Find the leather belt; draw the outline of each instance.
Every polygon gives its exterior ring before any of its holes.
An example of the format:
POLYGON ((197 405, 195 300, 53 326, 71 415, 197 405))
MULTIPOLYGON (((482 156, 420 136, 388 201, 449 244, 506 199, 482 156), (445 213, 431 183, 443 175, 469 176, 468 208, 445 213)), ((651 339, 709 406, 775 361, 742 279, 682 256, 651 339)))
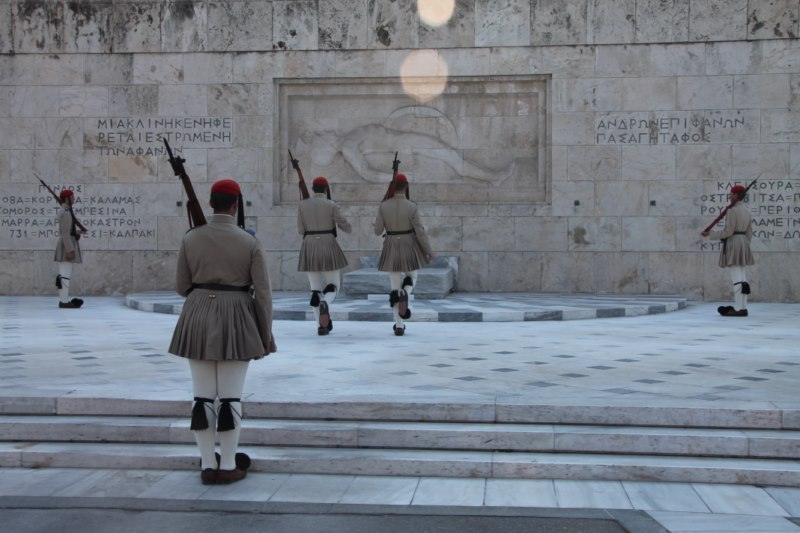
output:
POLYGON ((191 289, 201 289, 217 291, 242 292, 247 292, 250 290, 250 286, 236 286, 220 284, 193 284, 191 289))

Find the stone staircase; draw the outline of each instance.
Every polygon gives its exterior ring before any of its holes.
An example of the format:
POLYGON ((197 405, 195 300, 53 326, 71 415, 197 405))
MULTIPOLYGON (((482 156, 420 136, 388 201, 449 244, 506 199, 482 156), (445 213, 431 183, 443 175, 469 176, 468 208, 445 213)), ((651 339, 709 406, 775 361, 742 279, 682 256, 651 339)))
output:
MULTIPOLYGON (((795 411, 657 407, 391 403, 367 402, 294 403, 246 402, 246 421, 241 436, 241 448, 253 458, 253 471, 330 474, 612 480, 730 483, 800 487, 800 425, 795 411)), ((189 402, 64 397, 60 398, 1 398, 0 408, 0 467, 47 467, 161 469, 198 469, 198 456, 188 424, 189 402)))

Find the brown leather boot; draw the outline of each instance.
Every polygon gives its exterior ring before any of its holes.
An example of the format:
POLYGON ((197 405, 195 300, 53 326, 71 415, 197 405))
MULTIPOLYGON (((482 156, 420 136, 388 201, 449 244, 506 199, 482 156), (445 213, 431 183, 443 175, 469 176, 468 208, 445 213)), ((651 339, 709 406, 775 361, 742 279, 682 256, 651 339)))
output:
POLYGON ((208 485, 217 484, 217 473, 218 471, 211 468, 208 468, 201 471, 201 480, 203 485, 208 485))
POLYGON ((219 470, 215 473, 217 474, 216 479, 216 484, 230 484, 245 478, 247 473, 246 474, 246 470, 242 470, 238 468, 231 470, 219 470))

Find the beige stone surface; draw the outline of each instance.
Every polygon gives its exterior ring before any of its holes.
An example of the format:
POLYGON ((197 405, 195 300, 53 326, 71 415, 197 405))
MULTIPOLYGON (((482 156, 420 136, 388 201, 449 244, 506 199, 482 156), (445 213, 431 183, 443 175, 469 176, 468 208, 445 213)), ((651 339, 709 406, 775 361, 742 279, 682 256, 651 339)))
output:
POLYGON ((318 42, 318 21, 315 10, 315 3, 301 0, 273 2, 272 33, 272 47, 283 50, 312 50, 317 48, 318 42))
POLYGON ((636 19, 636 0, 624 0, 616 2, 609 2, 602 0, 587 0, 587 42, 593 44, 605 44, 628 43, 634 43, 636 19))
POLYGON ((616 252, 621 248, 620 217, 569 217, 568 246, 569 251, 616 252))
POLYGON ((660 0, 636 0, 636 31, 635 38, 636 42, 684 42, 688 39, 689 27, 689 8, 690 0, 674 0, 670 2, 664 2, 660 0))
POLYGON ((689 19, 689 39, 699 41, 720 41, 741 39, 747 33, 747 22, 748 0, 690 0, 689 7, 691 15, 689 19))
POLYGON ((733 81, 731 76, 693 76, 689 77, 678 77, 677 82, 677 109, 703 109, 730 108, 733 103, 733 81))
POLYGON ((263 22, 272 19, 273 7, 273 2, 233 1, 229 2, 210 3, 208 7, 208 50, 221 51, 269 50, 272 46, 272 25, 263 22))
POLYGON ((651 288, 648 254, 599 253, 594 256, 594 290, 603 293, 631 293, 640 294, 652 292, 658 293, 651 288))
POLYGON ((144 0, 135 2, 39 3, 0 2, 0 180, 5 198, 0 215, 0 257, 14 256, 3 264, 0 291, 53 294, 53 204, 35 183, 36 174, 57 186, 79 187, 78 214, 93 230, 82 244, 89 257, 75 275, 75 286, 88 295, 171 287, 174 257, 187 227, 184 190, 165 158, 158 134, 167 134, 185 164, 206 214, 209 183, 228 176, 242 183, 248 220, 267 250, 275 290, 306 290, 306 278, 295 271, 300 240, 296 232, 297 183, 287 160, 287 147, 299 158, 307 179, 326 174, 355 231, 339 239, 355 269, 361 256, 378 255, 382 243, 371 231, 376 206, 386 188, 396 150, 436 251, 460 258, 459 289, 479 291, 516 290, 682 293, 697 298, 730 298, 726 273, 716 266, 718 247, 698 235, 726 203, 725 192, 733 184, 762 178, 747 202, 754 216, 756 266, 750 270, 758 300, 797 301, 797 276, 788 268, 800 250, 800 141, 799 1, 643 0, 482 0, 456 3, 454 14, 440 26, 425 20, 413 0, 303 0, 164 3, 144 0), (448 76, 444 94, 436 97, 428 78, 422 95, 407 94, 399 82, 400 71, 413 52, 426 50, 433 64, 415 72, 448 76), (152 127, 152 120, 197 120, 180 126, 152 127), (29 281, 12 287, 15 276, 29 281))
POLYGON ((11 4, 0 4, 0 53, 4 54, 9 52, 13 49, 12 30, 12 8, 11 4))
POLYGON ((543 255, 538 253, 522 252, 501 252, 488 255, 488 277, 498 286, 497 290, 509 292, 538 292, 542 290, 542 263, 543 255))
POLYGON ((476 46, 524 46, 530 44, 531 38, 531 3, 527 0, 475 0, 475 17, 476 21, 475 42, 476 46))
POLYGON ((800 14, 797 0, 775 0, 768 2, 750 2, 748 14, 748 39, 765 39, 795 37, 799 36, 798 27, 798 18, 800 14))
POLYGON ((582 44, 586 42, 587 20, 587 1, 583 1, 566 3, 558 0, 532 0, 531 5, 531 44, 535 45, 570 44, 582 44))
MULTIPOLYGON (((451 15, 444 24, 439 24, 438 20, 426 20, 422 14, 419 29, 419 47, 424 48, 441 48, 470 47, 474 45, 476 32, 475 23, 475 5, 471 2, 455 2, 454 9, 451 15)), ((430 4, 436 7, 436 2, 430 4)))

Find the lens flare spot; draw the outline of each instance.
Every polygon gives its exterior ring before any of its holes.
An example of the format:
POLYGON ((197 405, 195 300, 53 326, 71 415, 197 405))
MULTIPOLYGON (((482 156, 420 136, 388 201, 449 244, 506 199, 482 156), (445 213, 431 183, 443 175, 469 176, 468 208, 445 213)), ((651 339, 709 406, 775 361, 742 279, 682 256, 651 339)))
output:
POLYGON ((430 26, 434 27, 438 27, 447 23, 453 14, 455 6, 455 0, 418 0, 418 10, 421 21, 430 26))
POLYGON ((448 66, 435 50, 418 50, 409 54, 403 62, 400 69, 400 75, 403 88, 406 93, 420 102, 427 102, 441 94, 446 87, 448 76, 448 66))

